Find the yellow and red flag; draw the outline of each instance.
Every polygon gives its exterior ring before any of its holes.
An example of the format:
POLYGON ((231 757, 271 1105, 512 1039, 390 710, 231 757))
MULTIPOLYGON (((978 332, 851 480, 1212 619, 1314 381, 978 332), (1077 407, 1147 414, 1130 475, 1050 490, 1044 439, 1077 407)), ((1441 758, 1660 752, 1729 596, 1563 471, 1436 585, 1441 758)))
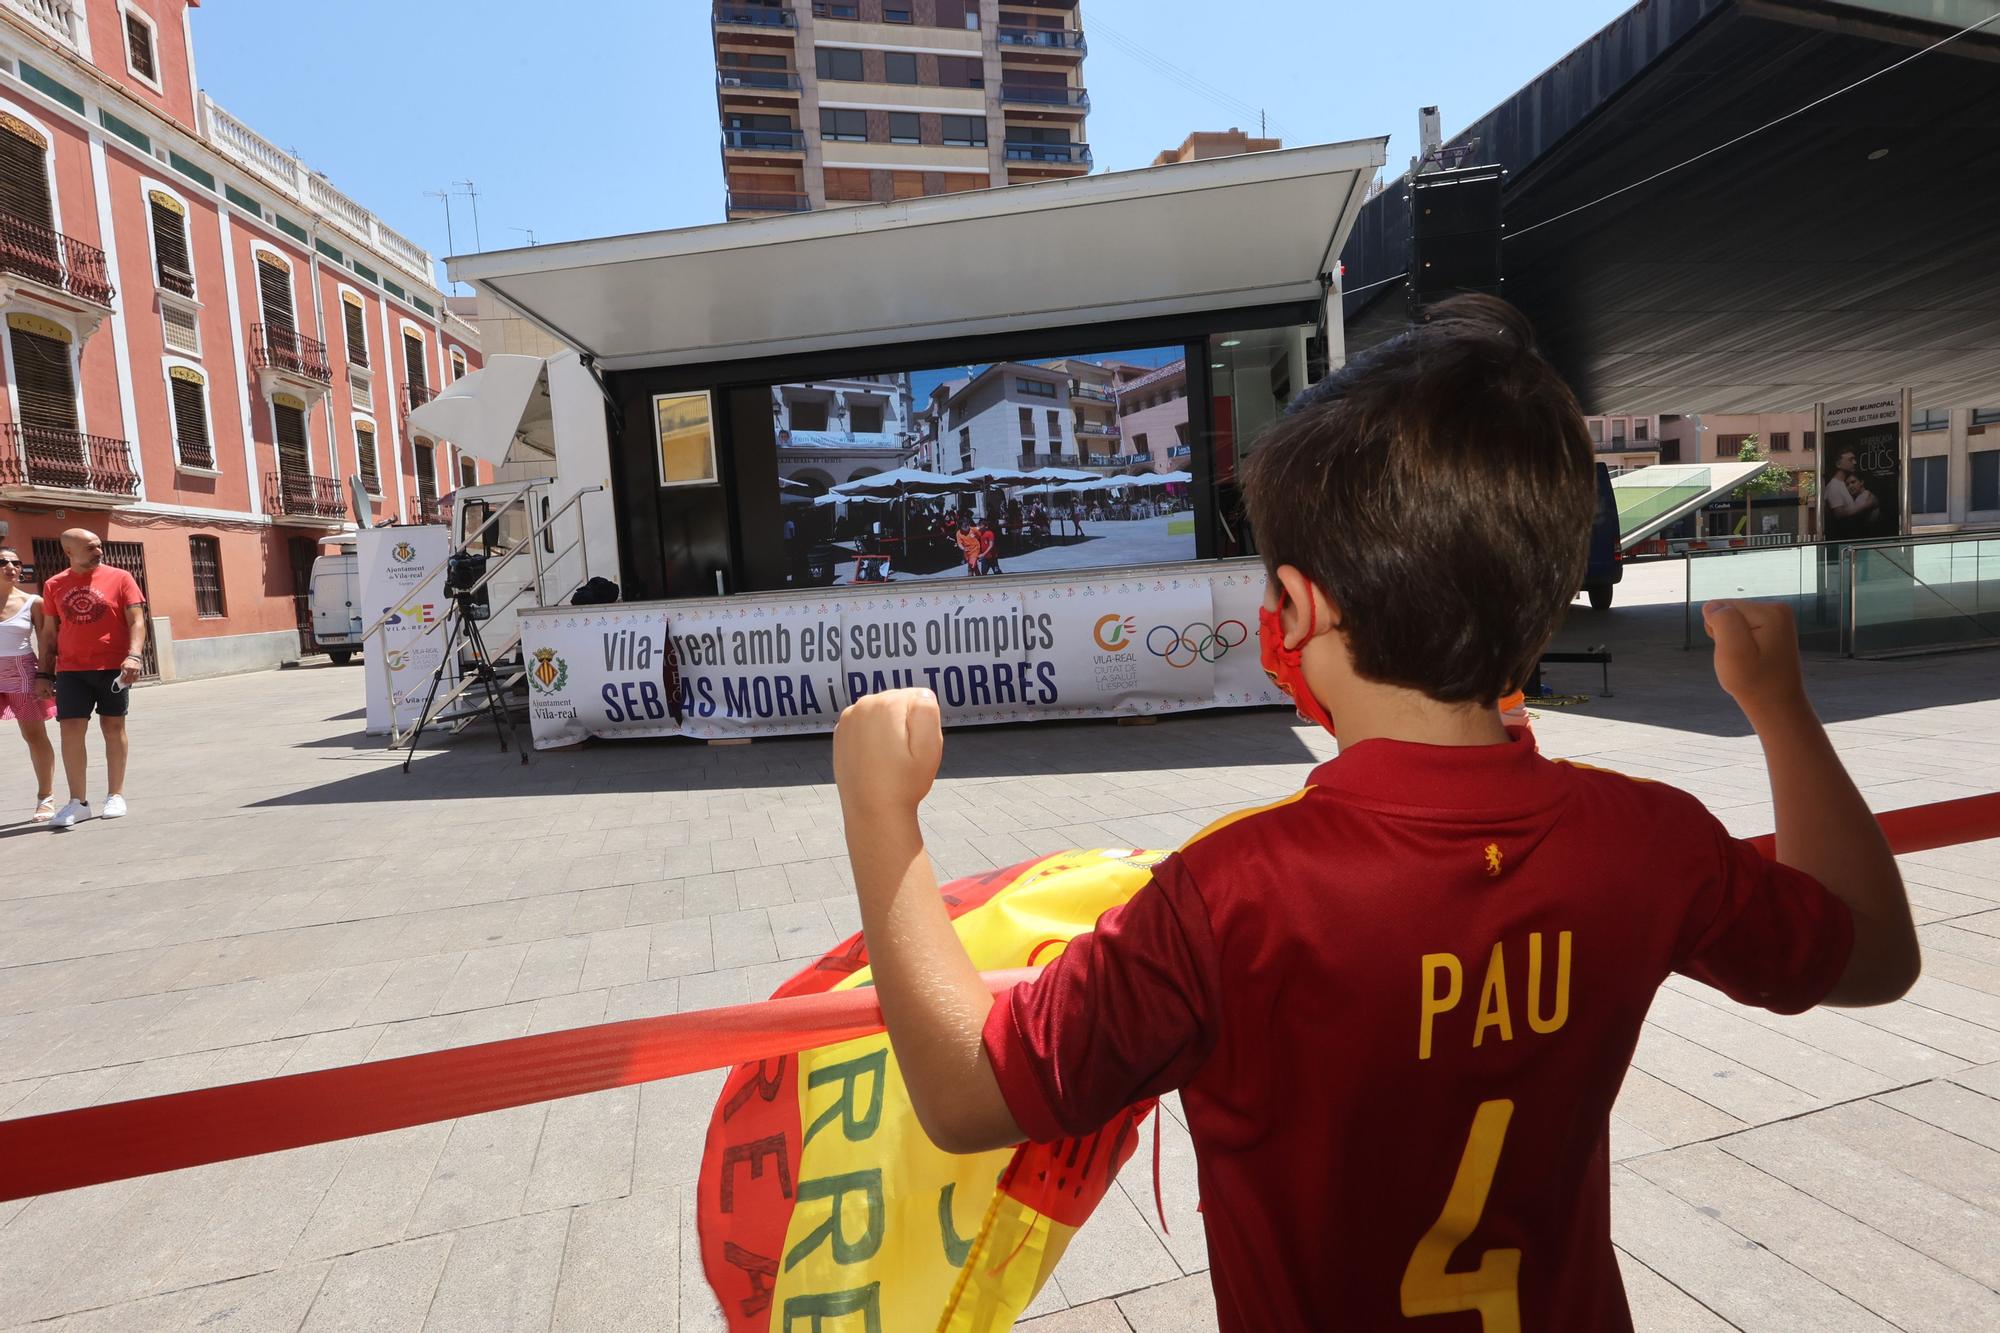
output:
MULTIPOLYGON (((886 1033, 732 1069, 712 1117, 698 1186, 697 1211, 704 1267, 732 1333, 812 1329, 822 1333, 933 1329, 953 1333, 1007 1329, 1033 1299, 1134 1148, 1151 1101, 1132 1107, 1090 1137, 958 1157, 936 1149, 917 1124, 886 1033)), ((943 886, 956 930, 976 966, 984 972, 1046 963, 1108 910, 1137 894, 1164 853, 1101 850, 1065 852, 943 886)), ((864 944, 858 933, 781 987, 773 998, 871 985, 864 944)))

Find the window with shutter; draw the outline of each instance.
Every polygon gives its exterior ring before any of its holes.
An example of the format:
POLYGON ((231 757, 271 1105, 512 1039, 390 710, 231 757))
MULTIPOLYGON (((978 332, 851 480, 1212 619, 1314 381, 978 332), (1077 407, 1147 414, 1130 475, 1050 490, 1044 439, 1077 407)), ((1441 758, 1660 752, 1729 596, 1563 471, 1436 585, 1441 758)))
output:
MULTIPOLYGON (((12 217, 44 229, 52 227, 52 211, 47 169, 47 145, 40 135, 24 122, 9 116, 0 118, 0 210, 12 217)), ((9 235, 10 244, 17 242, 9 235)))
POLYGON ((197 314, 193 308, 170 302, 161 302, 161 313, 164 343, 168 350, 199 357, 201 351, 200 334, 197 314))
POLYGON ((198 617, 206 618, 223 617, 226 613, 223 593, 222 576, 218 537, 197 535, 190 537, 190 556, 198 617))
POLYGON ((181 205, 170 196, 158 191, 151 191, 149 198, 155 249, 157 282, 162 289, 186 297, 194 297, 195 290, 184 211, 181 205))
POLYGON ((351 365, 364 368, 370 366, 364 312, 360 302, 343 299, 347 359, 351 365))
POLYGON ((169 371, 175 441, 180 465, 191 468, 214 469, 214 461, 202 381, 191 372, 175 366, 169 371))
POLYGON ((279 261, 259 250, 257 269, 264 324, 271 330, 281 330, 287 334, 296 333, 296 326, 290 270, 279 261))
POLYGON ((279 470, 285 483, 301 483, 311 475, 308 457, 308 439, 305 414, 302 409, 284 404, 274 404, 273 408, 279 470))
POLYGON ((422 388, 428 385, 424 343, 421 337, 405 332, 404 337, 406 369, 409 384, 414 387, 422 388))
POLYGON ((79 430, 71 349, 68 343, 14 326, 10 333, 20 418, 23 425, 73 433, 79 430))
POLYGON ((460 462, 460 486, 465 487, 472 487, 478 484, 476 463, 472 459, 461 457, 460 462))
POLYGON ((427 441, 417 441, 414 446, 415 468, 419 500, 426 507, 434 506, 437 498, 437 490, 433 446, 427 441))
POLYGON ((366 490, 370 495, 381 495, 374 427, 358 422, 355 428, 358 470, 366 490))
POLYGON ((466 375, 467 364, 463 355, 454 350, 450 358, 452 377, 453 383, 462 378, 466 375))
POLYGON ((127 9, 125 16, 129 64, 134 73, 149 81, 158 82, 153 42, 153 32, 151 27, 141 16, 127 9))

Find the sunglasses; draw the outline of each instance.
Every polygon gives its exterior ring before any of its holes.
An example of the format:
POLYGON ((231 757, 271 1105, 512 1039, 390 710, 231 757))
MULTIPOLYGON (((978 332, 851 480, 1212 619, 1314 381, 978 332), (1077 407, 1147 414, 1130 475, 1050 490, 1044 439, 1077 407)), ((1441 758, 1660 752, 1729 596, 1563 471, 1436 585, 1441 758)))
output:
POLYGON ((12 558, 0 558, 0 566, 12 566, 18 568, 23 567, 23 563, 21 560, 12 558))

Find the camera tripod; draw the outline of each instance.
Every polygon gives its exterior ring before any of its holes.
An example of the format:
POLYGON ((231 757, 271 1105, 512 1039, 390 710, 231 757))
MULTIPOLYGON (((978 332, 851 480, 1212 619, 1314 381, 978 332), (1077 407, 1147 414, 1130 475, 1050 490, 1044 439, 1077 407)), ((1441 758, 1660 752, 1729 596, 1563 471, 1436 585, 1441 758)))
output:
POLYGON ((513 739, 524 766, 529 762, 528 752, 520 745, 518 734, 501 698, 497 677, 479 627, 474 594, 455 590, 451 594, 453 606, 443 659, 434 673, 417 726, 411 737, 401 770, 407 774, 424 731, 432 720, 432 708, 446 671, 453 669, 461 643, 469 644, 475 655, 474 670, 486 698, 486 709, 493 720, 500 749, 507 753, 509 737, 513 739))

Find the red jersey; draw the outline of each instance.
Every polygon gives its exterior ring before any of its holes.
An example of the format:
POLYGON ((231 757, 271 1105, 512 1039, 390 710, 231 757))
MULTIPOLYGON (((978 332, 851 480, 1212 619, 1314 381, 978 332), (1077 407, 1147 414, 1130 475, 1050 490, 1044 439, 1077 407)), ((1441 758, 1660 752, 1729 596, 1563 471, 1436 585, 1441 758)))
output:
POLYGON ((1609 1232, 1608 1118, 1656 987, 1674 970, 1781 1013, 1816 1004, 1843 973, 1852 939, 1848 909, 1813 880, 1734 840, 1693 797, 1670 787, 1543 759, 1527 742, 1458 749, 1370 739, 1316 769, 1297 796, 1221 820, 1155 869, 1153 882, 990 1012, 984 1041, 1006 1101, 1024 1132, 1039 1142, 1092 1131, 1132 1101, 1180 1087, 1194 1144, 1221 1328, 1232 1331, 1411 1328, 1412 1333, 1512 1333, 1519 1329, 1630 1330, 1609 1232))
POLYGON ((57 622, 57 671, 119 670, 131 649, 131 635, 125 619, 126 608, 144 604, 145 599, 133 577, 124 570, 101 563, 85 575, 67 568, 47 578, 43 585, 44 613, 57 622))

